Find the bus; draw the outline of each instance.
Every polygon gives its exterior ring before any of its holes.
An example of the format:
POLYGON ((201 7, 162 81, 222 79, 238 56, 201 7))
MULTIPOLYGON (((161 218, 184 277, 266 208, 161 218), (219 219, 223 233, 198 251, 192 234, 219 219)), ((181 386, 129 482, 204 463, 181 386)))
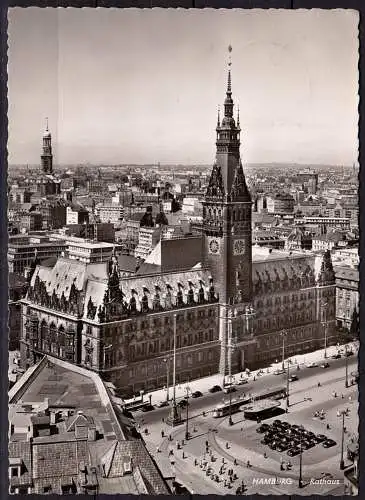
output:
POLYGON ((239 399, 231 401, 231 405, 229 402, 223 402, 213 409, 213 417, 218 418, 222 417, 239 412, 241 408, 241 406, 246 404, 251 403, 265 399, 271 399, 275 400, 280 399, 286 397, 286 387, 275 387, 277 388, 266 389, 254 394, 246 394, 239 399))
POLYGON ((285 398, 287 394, 287 390, 286 387, 280 386, 282 387, 278 387, 267 389, 265 389, 257 393, 252 394, 251 397, 251 402, 258 401, 265 399, 272 399, 277 400, 285 398))
POLYGON ((284 411, 280 408, 281 404, 279 401, 267 400, 266 401, 262 401, 251 406, 245 407, 244 412, 244 417, 251 420, 255 420, 259 422, 264 419, 270 418, 284 411))
POLYGON ((214 418, 218 418, 222 417, 239 412, 241 408, 242 405, 246 404, 251 401, 250 400, 247 396, 245 398, 237 400, 233 400, 232 399, 231 404, 224 402, 217 406, 213 411, 213 416, 214 418))

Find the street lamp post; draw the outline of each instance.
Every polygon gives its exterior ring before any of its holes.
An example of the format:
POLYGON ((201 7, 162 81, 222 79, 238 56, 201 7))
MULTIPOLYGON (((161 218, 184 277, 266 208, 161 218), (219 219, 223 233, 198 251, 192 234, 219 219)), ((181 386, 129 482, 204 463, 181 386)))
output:
POLYGON ((186 422, 185 439, 188 440, 189 440, 189 400, 189 395, 190 387, 187 385, 185 389, 186 391, 186 403, 187 401, 186 410, 186 422))
POLYGON ((327 356, 327 312, 328 304, 327 302, 323 302, 322 305, 323 316, 324 320, 323 320, 322 324, 324 328, 324 357, 326 360, 327 356))
POLYGON ((282 368, 284 371, 285 367, 285 344, 287 333, 286 329, 285 331, 284 329, 280 334, 282 337, 282 368))
POLYGON ((229 342, 228 346, 229 352, 229 384, 230 382, 229 389, 229 426, 233 425, 232 416, 232 352, 234 348, 232 336, 232 319, 229 319, 229 342))
POLYGON ((287 369, 286 386, 286 412, 288 412, 289 404, 289 371, 290 361, 288 358, 287 365, 287 369))
POLYGON ((166 397, 166 401, 169 402, 169 377, 170 361, 170 357, 166 358, 165 357, 164 361, 166 364, 166 386, 167 392, 166 397))
POLYGON ((342 470, 345 468, 344 461, 344 431, 345 427, 344 423, 345 419, 345 412, 344 410, 341 412, 342 416, 342 425, 341 444, 341 453, 340 466, 340 470, 342 470))
POLYGON ((345 387, 347 388, 349 387, 348 376, 348 348, 346 343, 345 348, 345 387))
MULTIPOLYGON (((302 440, 303 438, 302 433, 301 431, 300 438, 300 447, 299 466, 299 475, 298 486, 299 488, 303 488, 302 469, 302 440)), ((303 426, 301 426, 301 429, 303 429, 303 426)))
POLYGON ((179 424, 181 421, 181 419, 176 402, 176 333, 177 327, 176 323, 177 319, 175 312, 173 316, 174 320, 174 324, 173 333, 174 331, 173 340, 173 404, 169 415, 167 419, 167 423, 173 426, 179 424))

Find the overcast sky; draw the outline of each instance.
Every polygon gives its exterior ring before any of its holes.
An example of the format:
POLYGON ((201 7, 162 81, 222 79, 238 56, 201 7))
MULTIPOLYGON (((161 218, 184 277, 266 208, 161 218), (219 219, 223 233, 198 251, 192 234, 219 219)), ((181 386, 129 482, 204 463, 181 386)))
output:
POLYGON ((49 117, 56 163, 169 163, 210 163, 214 160, 217 107, 224 102, 227 74, 228 44, 232 45, 232 87, 234 102, 240 106, 242 137, 241 154, 243 162, 281 162, 351 164, 357 161, 358 83, 358 14, 349 10, 268 10, 252 10, 92 9, 13 8, 9 10, 9 163, 38 163, 45 117, 49 117))

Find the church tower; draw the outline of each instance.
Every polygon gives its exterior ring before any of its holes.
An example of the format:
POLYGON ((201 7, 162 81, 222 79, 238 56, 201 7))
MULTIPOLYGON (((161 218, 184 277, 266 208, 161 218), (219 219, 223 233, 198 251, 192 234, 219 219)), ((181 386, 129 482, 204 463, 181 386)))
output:
POLYGON ((48 128, 48 117, 46 120, 46 127, 45 131, 43 135, 43 148, 41 156, 41 161, 42 171, 46 174, 53 174, 53 156, 52 151, 51 134, 48 128))
POLYGON ((203 204, 204 264, 210 269, 218 290, 220 303, 230 305, 251 302, 252 294, 252 250, 251 217, 252 204, 250 194, 247 187, 240 157, 240 133, 239 110, 235 121, 231 85, 231 62, 229 58, 228 69, 228 79, 224 109, 224 115, 221 121, 218 110, 216 149, 216 158, 211 174, 207 190, 203 204))

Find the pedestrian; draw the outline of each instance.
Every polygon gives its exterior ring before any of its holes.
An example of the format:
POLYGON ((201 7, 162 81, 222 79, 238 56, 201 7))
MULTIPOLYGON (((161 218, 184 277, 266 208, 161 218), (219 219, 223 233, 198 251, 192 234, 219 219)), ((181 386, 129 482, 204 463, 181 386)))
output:
POLYGON ((267 453, 265 451, 264 453, 264 457, 266 460, 267 456, 267 453))
POLYGON ((157 453, 160 453, 161 451, 159 447, 157 447, 157 453))
POLYGON ((234 464, 236 467, 237 463, 237 460, 235 458, 234 460, 234 464))
POLYGON ((226 449, 229 449, 229 445, 227 441, 226 444, 226 449))
POLYGON ((227 482, 225 478, 224 483, 224 487, 228 486, 227 485, 227 482))
POLYGON ((165 421, 164 417, 162 417, 162 423, 166 422, 165 421))
POLYGON ((196 458, 194 460, 194 465, 197 466, 198 462, 196 458))
POLYGON ((223 456, 222 458, 222 464, 226 463, 225 462, 225 460, 223 456))
POLYGON ((327 430, 330 430, 330 426, 327 422, 327 427, 326 425, 327 430))
POLYGON ((165 434, 164 436, 164 432, 165 431, 161 430, 161 437, 164 438, 165 434))
POLYGON ((183 450, 182 457, 184 460, 185 458, 185 453, 183 450))
POLYGON ((321 383, 319 381, 317 385, 319 386, 317 387, 321 387, 321 383))
POLYGON ((206 447, 208 448, 209 447, 209 443, 207 439, 205 442, 206 447))

